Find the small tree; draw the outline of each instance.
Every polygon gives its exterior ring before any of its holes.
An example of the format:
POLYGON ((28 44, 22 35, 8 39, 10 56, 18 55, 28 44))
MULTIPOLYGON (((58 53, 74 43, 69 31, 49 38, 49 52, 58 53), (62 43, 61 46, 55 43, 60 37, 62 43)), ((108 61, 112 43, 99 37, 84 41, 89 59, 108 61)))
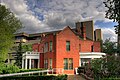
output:
POLYGON ((27 51, 32 51, 32 45, 31 44, 25 45, 22 44, 22 41, 20 41, 19 46, 17 48, 17 55, 15 64, 20 68, 22 68, 22 57, 23 53, 25 53, 27 51))
POLYGON ((110 55, 115 54, 117 50, 117 46, 115 42, 111 42, 110 39, 106 39, 104 43, 103 44, 102 50, 103 49, 102 51, 107 54, 110 55))

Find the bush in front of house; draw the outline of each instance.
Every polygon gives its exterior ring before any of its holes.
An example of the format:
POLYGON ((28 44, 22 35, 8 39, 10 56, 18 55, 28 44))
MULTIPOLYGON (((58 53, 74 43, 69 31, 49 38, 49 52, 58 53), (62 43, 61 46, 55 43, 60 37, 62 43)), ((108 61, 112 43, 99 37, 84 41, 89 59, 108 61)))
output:
POLYGON ((16 65, 12 65, 10 63, 8 66, 7 64, 5 68, 4 66, 3 73, 4 74, 16 73, 20 71, 18 67, 16 65))
POLYGON ((16 73, 20 71, 18 67, 14 65, 10 64, 1 64, 0 67, 0 74, 5 74, 16 73))
POLYGON ((3 74, 3 69, 5 68, 5 64, 1 63, 0 64, 0 74, 3 74))
POLYGON ((18 80, 67 80, 67 75, 63 75, 53 76, 54 75, 46 76, 37 76, 33 75, 35 76, 16 76, 6 77, 0 78, 0 80, 15 80, 13 79, 18 80))

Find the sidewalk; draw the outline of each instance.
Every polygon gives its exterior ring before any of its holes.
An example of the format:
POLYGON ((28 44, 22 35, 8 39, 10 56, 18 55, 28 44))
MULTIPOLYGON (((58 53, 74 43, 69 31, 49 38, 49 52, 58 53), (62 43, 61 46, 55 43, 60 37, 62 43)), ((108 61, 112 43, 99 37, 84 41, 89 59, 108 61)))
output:
POLYGON ((79 75, 68 75, 67 80, 87 80, 85 79, 79 75))

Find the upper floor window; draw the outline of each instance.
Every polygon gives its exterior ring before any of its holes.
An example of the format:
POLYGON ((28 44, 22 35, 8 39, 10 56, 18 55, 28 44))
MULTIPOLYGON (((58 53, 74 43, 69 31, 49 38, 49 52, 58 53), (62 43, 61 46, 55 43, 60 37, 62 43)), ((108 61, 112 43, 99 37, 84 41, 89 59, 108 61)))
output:
POLYGON ((70 51, 70 41, 66 41, 66 51, 70 51))
POLYGON ((49 48, 50 52, 52 51, 53 43, 54 42, 50 41, 50 50, 49 48))
POLYGON ((47 41, 44 45, 44 52, 48 52, 48 43, 47 41))

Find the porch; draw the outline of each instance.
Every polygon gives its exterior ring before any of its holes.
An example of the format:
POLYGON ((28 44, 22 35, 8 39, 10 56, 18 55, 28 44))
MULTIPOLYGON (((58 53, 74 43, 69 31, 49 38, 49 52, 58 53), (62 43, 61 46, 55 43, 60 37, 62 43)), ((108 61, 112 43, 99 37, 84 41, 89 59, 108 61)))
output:
POLYGON ((40 61, 39 56, 39 52, 33 52, 27 51, 27 52, 23 54, 22 59, 22 69, 26 69, 39 68, 39 63, 40 61))

